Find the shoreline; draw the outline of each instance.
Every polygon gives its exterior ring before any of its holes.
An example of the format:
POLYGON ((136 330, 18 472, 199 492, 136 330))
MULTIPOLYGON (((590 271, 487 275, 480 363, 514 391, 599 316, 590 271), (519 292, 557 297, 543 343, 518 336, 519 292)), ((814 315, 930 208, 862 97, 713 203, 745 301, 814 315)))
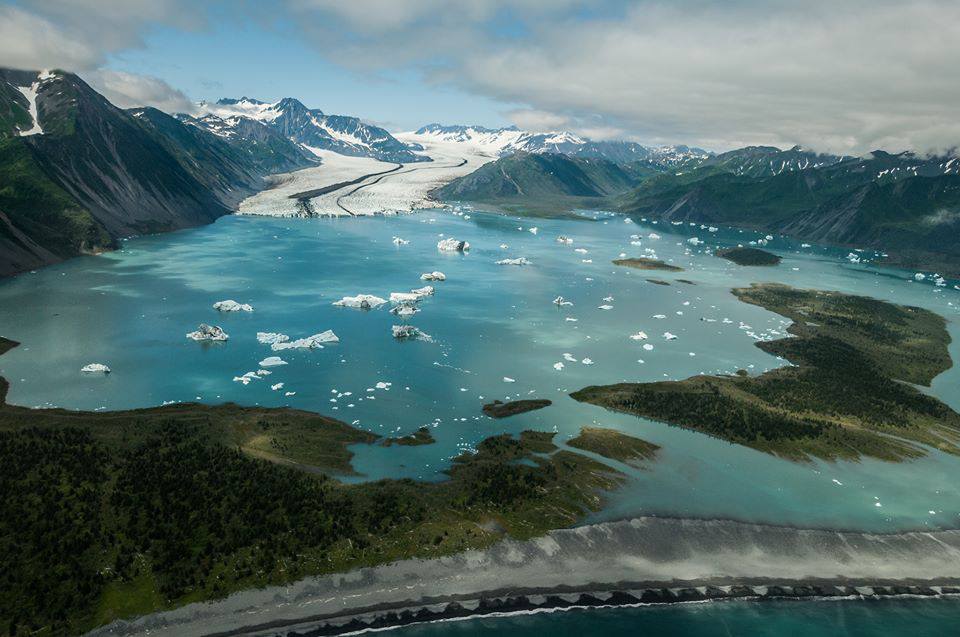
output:
POLYGON ((102 627, 89 635, 249 635, 272 634, 327 635, 502 612, 531 611, 582 606, 619 606, 752 599, 878 598, 895 596, 960 597, 960 530, 890 534, 847 533, 739 523, 721 520, 702 521, 677 518, 636 518, 628 520, 557 530, 528 541, 506 539, 485 550, 473 550, 441 558, 409 560, 327 576, 308 578, 287 586, 245 591, 215 602, 192 605, 102 627))

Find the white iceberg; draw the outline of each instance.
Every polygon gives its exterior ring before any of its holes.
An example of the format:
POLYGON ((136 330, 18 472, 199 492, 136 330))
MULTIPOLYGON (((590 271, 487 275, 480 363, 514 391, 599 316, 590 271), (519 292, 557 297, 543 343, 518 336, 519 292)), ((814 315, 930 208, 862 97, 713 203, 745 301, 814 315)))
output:
POLYGON ((392 326, 392 336, 397 339, 423 340, 428 341, 433 340, 430 336, 414 326, 408 325, 392 326))
POLYGON ((322 349, 324 343, 334 343, 339 342, 339 339, 331 329, 326 331, 303 338, 292 341, 284 335, 282 340, 277 340, 271 344, 271 349, 275 351, 279 351, 291 349, 322 349))
POLYGON ((575 251, 574 252, 582 254, 587 254, 588 252, 589 251, 583 248, 577 248, 573 250, 575 251))
POLYGON ((359 294, 355 296, 345 296, 340 300, 333 303, 334 306, 338 306, 361 309, 373 309, 388 302, 384 299, 371 294, 359 294))
POLYGON ((560 306, 571 306, 574 304, 567 300, 562 296, 557 296, 553 301, 554 304, 560 306))
POLYGON ((635 334, 630 335, 630 338, 634 340, 642 341, 643 340, 647 340, 648 337, 646 333, 642 331, 639 331, 635 334))
POLYGON ((581 360, 581 363, 585 365, 591 365, 595 363, 589 358, 585 358, 581 360))
POLYGON ((537 234, 538 232, 538 228, 536 227, 531 227, 530 229, 529 227, 529 232, 533 234, 537 234))
POLYGON ((608 310, 613 309, 613 306, 608 304, 606 304, 598 306, 598 309, 604 310, 608 310))
POLYGON ((229 337, 220 326, 212 326, 201 323, 196 331, 186 334, 187 338, 197 341, 227 341, 229 337))
POLYGON ((553 365, 554 370, 560 371, 564 369, 564 363, 562 362, 558 362, 553 365))
POLYGON ((218 311, 225 312, 235 312, 239 311, 248 312, 253 312, 253 307, 248 304, 243 304, 231 299, 220 301, 213 304, 213 308, 218 311))
POLYGON ((394 236, 392 240, 392 242, 396 245, 406 245, 410 242, 408 241, 396 236, 394 236))
POLYGON ((571 362, 577 362, 577 359, 570 353, 563 353, 563 357, 566 361, 571 362))
POLYGON ((454 238, 447 238, 440 240, 437 244, 437 249, 441 251, 453 252, 462 251, 470 250, 470 244, 465 241, 458 240, 454 238))
POLYGON ((257 341, 262 344, 272 344, 289 340, 289 336, 281 333, 267 332, 257 332, 257 341))
POLYGON ((420 311, 412 302, 404 302, 390 309, 390 312, 402 318, 412 316, 420 311))
POLYGON ((284 383, 280 382, 273 385, 271 385, 271 390, 276 391, 280 390, 284 387, 284 383))
POLYGON ((278 356, 270 356, 260 361, 259 364, 260 367, 270 367, 286 365, 289 364, 278 356))
POLYGON ((420 279, 426 281, 445 281, 446 277, 444 273, 439 271, 432 271, 434 272, 425 273, 421 275, 420 279))
POLYGON ((84 373, 96 373, 107 374, 111 373, 111 369, 107 365, 99 363, 92 363, 82 367, 80 371, 84 373))
POLYGON ((508 377, 504 376, 502 380, 503 380, 504 383, 515 383, 516 381, 515 379, 508 377))
POLYGON ((241 376, 235 376, 233 379, 234 382, 239 382, 244 385, 248 385, 251 381, 260 379, 260 377, 256 372, 250 371, 241 376))
POLYGON ((661 236, 656 233, 649 233, 648 235, 648 239, 653 240, 657 240, 661 238, 661 236))
POLYGON ((676 335, 668 331, 663 333, 663 338, 667 340, 674 340, 678 338, 676 335))
POLYGON ((411 290, 411 294, 414 294, 420 297, 433 295, 435 292, 435 287, 427 285, 421 288, 413 289, 411 290))
POLYGON ((520 266, 529 265, 532 263, 524 257, 520 257, 518 258, 509 258, 496 261, 496 265, 507 265, 520 266))
POLYGON ((392 292, 390 295, 390 301, 397 304, 412 303, 418 302, 420 300, 425 296, 434 295, 435 289, 431 286, 424 286, 424 287, 411 290, 410 292, 392 292))
POLYGON ((559 235, 556 240, 558 243, 565 244, 572 244, 574 240, 570 238, 563 235, 559 235))

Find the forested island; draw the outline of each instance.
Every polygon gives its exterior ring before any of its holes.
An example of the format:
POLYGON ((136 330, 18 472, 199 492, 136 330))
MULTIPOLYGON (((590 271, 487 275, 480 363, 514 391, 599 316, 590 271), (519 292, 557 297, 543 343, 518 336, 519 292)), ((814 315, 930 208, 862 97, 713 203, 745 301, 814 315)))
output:
POLYGON ((625 258, 613 260, 612 263, 619 266, 629 267, 642 270, 656 270, 676 272, 684 271, 682 267, 674 266, 666 263, 661 260, 643 257, 636 257, 634 258, 625 258))
POLYGON ((793 460, 824 459, 857 459, 863 456, 895 461, 924 455, 924 445, 960 455, 960 415, 943 402, 916 389, 913 385, 928 386, 934 377, 952 365, 947 348, 950 341, 943 318, 927 310, 842 293, 797 289, 778 284, 758 284, 732 291, 741 300, 791 318, 790 338, 758 342, 756 346, 793 364, 754 376, 695 376, 685 380, 584 387, 571 395, 577 400, 692 429, 793 460))
POLYGON ((783 260, 779 256, 764 250, 756 248, 744 247, 735 247, 726 249, 716 250, 715 255, 743 266, 772 266, 777 265, 783 260))
MULTIPOLYGON (((8 634, 76 634, 117 619, 222 596, 236 591, 415 556, 430 557, 486 546, 507 535, 523 539, 574 523, 602 504, 601 493, 622 483, 620 472, 585 456, 555 447, 552 433, 525 431, 520 436, 494 435, 453 461, 444 482, 417 482, 401 478, 346 485, 335 476, 352 473, 350 444, 377 442, 378 437, 331 418, 295 409, 189 404, 116 412, 91 412, 26 408, 5 404, 7 382, 0 377, 0 511, 0 617, 8 634)), ((395 444, 424 444, 430 432, 419 432, 395 444)), ((0 354, 17 344, 0 338, 0 354)))

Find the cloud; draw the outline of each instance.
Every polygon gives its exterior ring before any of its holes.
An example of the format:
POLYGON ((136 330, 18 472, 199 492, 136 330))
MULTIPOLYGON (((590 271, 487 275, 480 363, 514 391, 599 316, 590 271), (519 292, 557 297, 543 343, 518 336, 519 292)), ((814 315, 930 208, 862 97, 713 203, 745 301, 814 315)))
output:
POLYGON ((189 111, 194 107, 186 96, 159 78, 106 69, 102 66, 111 54, 140 46, 145 32, 161 24, 183 29, 202 28, 205 19, 193 3, 182 0, 66 0, 51 2, 44 0, 22 2, 22 7, 0 6, 0 63, 6 66, 35 70, 54 67, 77 73, 118 107, 128 107, 149 105, 168 111, 189 111))
POLYGON ((110 70, 99 70, 84 74, 84 78, 95 89, 120 108, 128 108, 140 106, 152 106, 170 113, 183 112, 192 113, 197 106, 182 92, 172 87, 163 80, 155 77, 110 70))
POLYGON ((493 99, 527 106, 514 117, 563 120, 600 130, 620 130, 647 142, 681 142, 722 149, 752 143, 805 146, 837 152, 860 153, 876 148, 944 149, 960 143, 956 106, 960 101, 960 83, 952 81, 960 54, 960 4, 954 0, 851 0, 765 1, 649 0, 626 3, 595 3, 596 12, 575 11, 568 3, 478 1, 459 19, 454 8, 432 0, 414 0, 397 9, 377 0, 341 3, 330 0, 296 0, 294 4, 306 31, 336 24, 337 36, 312 40, 325 53, 346 64, 380 70, 415 65, 435 84, 450 84, 493 99), (505 12, 522 34, 518 37, 501 26, 505 12))

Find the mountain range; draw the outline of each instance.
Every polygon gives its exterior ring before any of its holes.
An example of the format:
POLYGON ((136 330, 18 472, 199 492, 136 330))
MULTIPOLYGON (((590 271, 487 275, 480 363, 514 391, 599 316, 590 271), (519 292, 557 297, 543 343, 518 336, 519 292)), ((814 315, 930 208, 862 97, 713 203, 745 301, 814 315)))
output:
POLYGON ((819 154, 799 148, 749 147, 691 160, 670 166, 644 160, 619 165, 631 180, 612 181, 586 168, 578 156, 557 156, 551 163, 534 153, 518 153, 498 159, 470 175, 455 180, 433 193, 440 199, 486 203, 515 211, 527 209, 543 214, 545 201, 555 213, 575 207, 600 207, 630 214, 669 221, 745 227, 830 244, 887 251, 890 264, 919 267, 957 276, 960 272, 960 159, 954 155, 925 157, 910 153, 891 154, 878 150, 863 158, 819 154), (590 188, 583 188, 583 173, 594 180, 590 188))
POLYGON ((115 247, 119 238, 204 224, 232 211, 242 198, 266 186, 266 176, 318 164, 315 155, 265 128, 228 140, 192 127, 153 108, 120 110, 74 74, 59 71, 43 72, 0 69, 0 275, 15 273, 71 257, 115 247))
MULTIPOLYGON (((400 163, 431 160, 418 143, 404 143, 383 129, 349 116, 327 115, 290 97, 269 103, 245 97, 200 105, 195 113, 172 116, 153 108, 119 109, 75 75, 65 72, 0 69, 0 277, 75 256, 114 248, 122 237, 201 225, 233 211, 242 199, 267 186, 271 175, 318 165, 328 152, 400 163)), ((424 144, 467 144, 497 159, 433 192, 438 199, 485 202, 516 211, 549 214, 584 205, 666 220, 741 226, 821 242, 889 251, 891 262, 960 274, 960 160, 955 153, 933 157, 877 151, 863 157, 822 154, 798 147, 784 150, 767 146, 753 146, 718 154, 684 146, 649 147, 630 141, 594 141, 567 132, 535 133, 516 129, 430 124, 411 136, 424 144)))
POLYGON ((474 144, 502 155, 520 152, 535 154, 558 154, 576 157, 604 159, 620 163, 647 161, 660 166, 671 166, 682 165, 692 161, 702 161, 710 157, 710 153, 701 149, 684 146, 671 146, 649 147, 630 141, 595 141, 564 131, 541 133, 527 132, 514 127, 492 129, 479 126, 465 126, 459 125, 447 126, 434 123, 418 129, 416 135, 440 142, 453 142, 474 144))
POLYGON ((384 129, 364 122, 356 117, 324 114, 320 109, 310 109, 294 98, 284 98, 272 104, 243 96, 239 99, 224 98, 214 104, 200 103, 200 116, 178 115, 182 121, 227 139, 243 134, 243 129, 254 123, 260 123, 285 138, 310 149, 330 151, 345 155, 369 157, 387 162, 404 163, 430 161, 429 157, 416 152, 424 150, 419 145, 402 143, 384 129))

